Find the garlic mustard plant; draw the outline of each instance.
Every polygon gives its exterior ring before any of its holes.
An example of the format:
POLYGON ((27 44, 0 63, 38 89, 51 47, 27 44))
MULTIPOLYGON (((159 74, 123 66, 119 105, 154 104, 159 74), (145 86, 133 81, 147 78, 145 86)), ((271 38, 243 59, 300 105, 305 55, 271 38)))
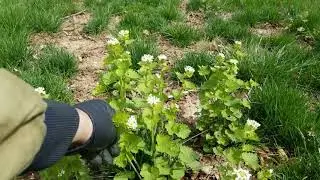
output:
POLYGON ((151 180, 174 179, 178 180, 182 178, 187 170, 197 170, 201 167, 198 161, 198 156, 191 148, 184 145, 184 141, 188 138, 191 132, 188 126, 177 121, 179 110, 177 103, 183 96, 183 91, 189 91, 196 90, 196 86, 189 80, 194 71, 179 75, 182 86, 169 92, 164 91, 169 88, 167 83, 164 79, 169 73, 169 67, 166 61, 167 57, 163 55, 155 57, 149 54, 143 55, 139 64, 141 69, 135 70, 132 68, 131 55, 126 52, 127 47, 132 41, 129 36, 130 32, 122 31, 118 34, 118 37, 108 41, 107 49, 108 55, 105 59, 106 72, 102 76, 100 81, 93 93, 107 95, 109 104, 117 111, 112 119, 120 135, 119 144, 121 152, 114 162, 120 169, 114 179, 134 179, 134 178, 151 180), (169 100, 168 94, 172 96, 169 100))
MULTIPOLYGON (((219 53, 216 57, 216 61, 214 66, 203 66, 199 67, 199 74, 202 76, 209 76, 208 80, 201 86, 200 100, 201 104, 201 115, 197 123, 197 128, 201 131, 205 131, 204 136, 206 143, 204 146, 204 151, 218 155, 222 157, 226 160, 226 163, 221 164, 221 175, 222 179, 227 179, 232 178, 239 179, 250 179, 251 176, 247 170, 240 169, 237 167, 245 167, 253 172, 265 171, 265 168, 260 165, 256 147, 255 145, 259 143, 259 138, 255 131, 260 127, 259 123, 253 120, 244 121, 244 116, 243 111, 251 107, 250 101, 248 98, 250 90, 258 86, 258 84, 252 80, 246 82, 237 78, 238 68, 238 60, 234 59, 227 59, 223 53, 219 53), (235 177, 231 170, 237 168, 238 170, 235 177)), ((244 55, 241 48, 241 43, 237 42, 231 50, 237 52, 232 54, 241 59, 244 55)), ((269 178, 269 174, 265 174, 261 179, 265 178, 269 178)))

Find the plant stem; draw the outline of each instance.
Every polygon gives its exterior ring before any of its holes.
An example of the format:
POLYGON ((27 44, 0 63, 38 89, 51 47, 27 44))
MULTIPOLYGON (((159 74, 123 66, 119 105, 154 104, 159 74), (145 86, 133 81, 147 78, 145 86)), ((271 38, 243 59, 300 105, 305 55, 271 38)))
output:
POLYGON ((142 176, 141 178, 140 174, 132 162, 131 158, 126 154, 126 156, 131 166, 134 170, 135 172, 138 176, 140 180, 142 180, 142 176))
POLYGON ((205 130, 189 138, 182 143, 183 144, 184 144, 193 139, 209 131, 208 129, 206 130, 205 130))

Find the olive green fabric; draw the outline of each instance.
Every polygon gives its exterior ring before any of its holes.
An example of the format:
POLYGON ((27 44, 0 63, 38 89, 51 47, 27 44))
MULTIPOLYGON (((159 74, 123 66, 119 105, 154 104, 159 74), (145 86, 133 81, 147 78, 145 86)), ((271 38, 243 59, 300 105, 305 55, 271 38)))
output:
POLYGON ((29 166, 37 152, 38 152, 45 136, 46 130, 44 122, 44 113, 46 109, 46 104, 38 93, 33 90, 35 89, 14 75, 5 70, 0 68, 0 170, 0 180, 5 180, 13 178, 22 172, 25 168, 29 166))

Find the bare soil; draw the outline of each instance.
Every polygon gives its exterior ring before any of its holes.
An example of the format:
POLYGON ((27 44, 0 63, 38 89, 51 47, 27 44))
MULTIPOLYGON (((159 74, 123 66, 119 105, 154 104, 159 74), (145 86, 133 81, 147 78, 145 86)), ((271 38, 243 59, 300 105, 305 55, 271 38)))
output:
POLYGON ((76 76, 70 81, 69 86, 74 93, 75 99, 76 101, 81 102, 88 99, 93 99, 92 92, 97 83, 99 77, 99 73, 103 70, 103 58, 106 52, 105 51, 106 42, 105 39, 106 34, 104 32, 100 35, 95 37, 89 36, 83 33, 83 28, 88 22, 90 18, 90 14, 85 12, 81 12, 67 17, 65 22, 63 23, 59 32, 52 34, 45 33, 33 34, 30 39, 31 45, 35 46, 42 47, 48 44, 53 44, 59 47, 63 47, 70 52, 77 58, 78 62, 78 72, 76 76))
POLYGON ((273 36, 281 34, 283 32, 284 28, 279 25, 272 24, 268 23, 263 23, 265 24, 260 24, 252 28, 251 29, 250 31, 254 34, 261 36, 273 36))

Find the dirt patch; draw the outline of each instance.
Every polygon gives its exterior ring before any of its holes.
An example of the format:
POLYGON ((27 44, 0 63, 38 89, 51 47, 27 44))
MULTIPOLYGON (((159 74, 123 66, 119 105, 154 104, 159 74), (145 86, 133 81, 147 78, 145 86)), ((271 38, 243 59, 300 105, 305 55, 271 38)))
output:
POLYGON ((62 24, 61 29, 58 33, 50 34, 44 33, 36 34, 32 35, 30 40, 32 45, 37 46, 43 47, 47 44, 54 44, 60 47, 64 48, 73 54, 77 59, 79 63, 78 68, 78 73, 70 82, 69 86, 74 93, 76 101, 80 102, 85 100, 94 98, 91 93, 97 82, 99 77, 100 72, 103 70, 102 64, 103 58, 105 54, 105 34, 96 37, 92 37, 87 35, 83 33, 83 28, 88 22, 90 18, 90 14, 85 12, 81 12, 67 17, 65 22, 62 24))
POLYGON ((188 25, 193 27, 197 29, 199 29, 203 28, 203 27, 205 23, 204 16, 203 12, 199 12, 201 11, 197 12, 191 12, 187 13, 187 23, 188 25))
POLYGON ((261 24, 256 26, 252 28, 251 29, 250 31, 254 34, 260 36, 272 36, 281 34, 284 29, 284 28, 278 25, 267 23, 263 24, 261 24))
POLYGON ((180 108, 181 112, 180 111, 180 116, 184 122, 194 126, 198 118, 200 111, 199 113, 200 102, 199 97, 197 93, 190 93, 186 95, 178 104, 180 108))
POLYGON ((199 41, 189 47, 190 50, 194 51, 198 51, 201 52, 199 51, 212 52, 217 51, 219 49, 218 44, 219 43, 215 40, 210 41, 202 40, 200 41, 199 41))
POLYGON ((182 58, 184 54, 185 49, 184 48, 180 48, 173 45, 164 37, 163 36, 159 36, 157 41, 159 50, 160 50, 160 53, 166 55, 168 58, 170 66, 171 64, 172 66, 175 62, 175 60, 182 58))

